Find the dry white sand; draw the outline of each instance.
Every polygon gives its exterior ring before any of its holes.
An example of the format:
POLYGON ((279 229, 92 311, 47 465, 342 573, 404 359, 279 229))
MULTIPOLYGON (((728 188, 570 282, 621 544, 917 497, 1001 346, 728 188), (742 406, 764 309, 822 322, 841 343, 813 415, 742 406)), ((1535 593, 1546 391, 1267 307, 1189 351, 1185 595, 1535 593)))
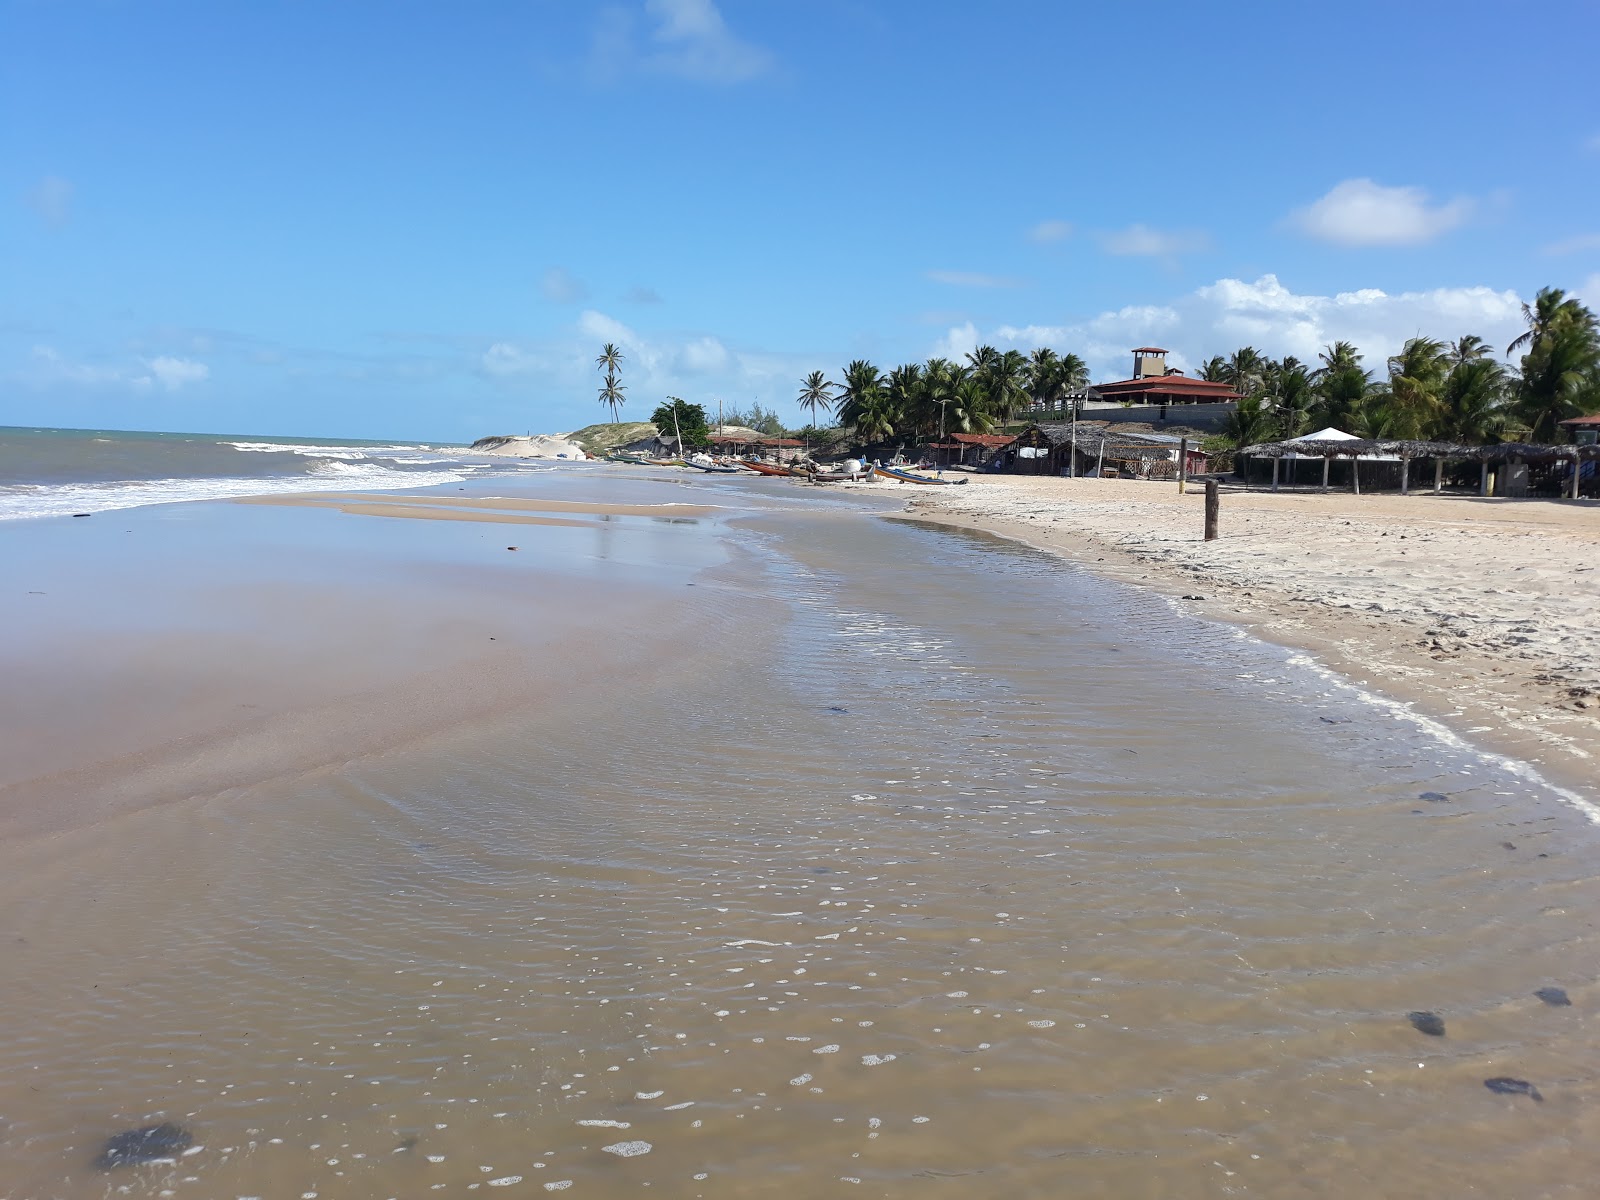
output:
POLYGON ((581 460, 589 457, 580 445, 570 440, 567 434, 547 435, 515 436, 500 446, 473 450, 473 455, 543 459, 563 458, 581 460))
POLYGON ((1202 614, 1249 626, 1271 640, 1309 650, 1341 672, 1415 704, 1476 739, 1542 763, 1557 776, 1594 787, 1600 738, 1600 505, 1591 502, 1223 491, 1220 539, 1203 541, 1203 488, 1192 484, 1183 497, 1174 483, 1008 476, 972 477, 968 487, 917 489, 910 512, 1014 536, 1086 563, 1097 571, 1187 597, 1202 614))

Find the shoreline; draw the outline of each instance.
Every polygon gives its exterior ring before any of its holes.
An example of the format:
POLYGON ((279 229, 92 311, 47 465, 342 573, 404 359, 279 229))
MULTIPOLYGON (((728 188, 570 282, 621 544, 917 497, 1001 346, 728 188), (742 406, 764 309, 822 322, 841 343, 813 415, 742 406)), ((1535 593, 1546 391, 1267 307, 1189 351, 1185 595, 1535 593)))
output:
POLYGON ((1174 487, 1115 480, 973 476, 974 487, 920 491, 897 517, 980 531, 1025 543, 1109 579, 1157 591, 1194 614, 1308 655, 1343 678, 1437 721, 1472 744, 1526 763, 1562 786, 1594 795, 1594 748, 1600 747, 1600 670, 1583 644, 1584 616, 1600 610, 1600 546, 1600 506, 1533 507, 1528 501, 1486 502, 1451 498, 1224 492, 1219 541, 1202 541, 1203 486, 1180 497, 1174 487))

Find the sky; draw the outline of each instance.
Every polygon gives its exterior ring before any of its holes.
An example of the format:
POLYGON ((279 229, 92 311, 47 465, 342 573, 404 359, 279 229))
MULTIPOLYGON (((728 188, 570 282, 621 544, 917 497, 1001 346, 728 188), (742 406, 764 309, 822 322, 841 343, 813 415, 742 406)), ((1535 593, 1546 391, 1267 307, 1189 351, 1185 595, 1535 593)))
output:
POLYGON ((1590 0, 1507 3, 1151 3, 1087 6, 1044 0, 502 0, 281 5, 175 0, 0 0, 0 424, 460 441, 491 433, 566 431, 604 418, 594 358, 607 340, 623 348, 624 416, 643 420, 667 395, 730 410, 758 402, 798 425, 800 379, 865 357, 883 368, 987 345, 1079 353, 1100 382, 1128 376, 1133 346, 1160 344, 1186 369, 1243 345, 1311 361, 1328 341, 1354 340, 1375 368, 1408 337, 1478 334, 1503 347, 1521 329, 1521 302, 1554 285, 1600 305, 1600 78, 1560 49, 1600 44, 1600 6, 1590 0))

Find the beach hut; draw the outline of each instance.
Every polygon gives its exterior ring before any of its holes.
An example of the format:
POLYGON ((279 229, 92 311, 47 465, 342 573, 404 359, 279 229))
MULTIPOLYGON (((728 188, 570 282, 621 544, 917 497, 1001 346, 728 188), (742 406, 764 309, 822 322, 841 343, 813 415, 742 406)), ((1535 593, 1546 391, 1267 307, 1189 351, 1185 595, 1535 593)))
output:
MULTIPOLYGON (((1034 424, 1021 431, 1006 450, 1007 470, 1021 474, 1084 475, 1126 475, 1133 478, 1172 477, 1182 439, 1165 435, 1122 433, 1096 422, 1065 423, 1034 424)), ((1204 464, 1204 455, 1196 449, 1190 461, 1204 464)))

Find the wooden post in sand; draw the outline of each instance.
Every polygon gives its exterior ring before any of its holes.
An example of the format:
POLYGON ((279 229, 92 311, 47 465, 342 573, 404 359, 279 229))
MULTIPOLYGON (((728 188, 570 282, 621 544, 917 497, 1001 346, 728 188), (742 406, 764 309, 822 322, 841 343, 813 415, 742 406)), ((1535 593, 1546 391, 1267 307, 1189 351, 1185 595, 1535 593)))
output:
POLYGON ((1180 441, 1180 453, 1178 467, 1178 488, 1180 496, 1186 494, 1188 438, 1184 437, 1180 441))
POLYGON ((1215 540, 1218 536, 1220 501, 1218 481, 1214 477, 1206 479, 1205 494, 1204 541, 1215 540))
POLYGON ((1400 459, 1401 463, 1401 494, 1405 495, 1409 494, 1409 464, 1410 460, 1407 455, 1402 454, 1400 459))
POLYGON ((1435 457, 1435 464, 1433 493, 1437 495, 1442 492, 1442 485, 1443 457, 1435 457))
POLYGON ((1579 499, 1579 491, 1582 461, 1576 449, 1574 449, 1572 463, 1572 477, 1569 498, 1575 500, 1579 499))
POLYGON ((1105 439, 1102 437, 1099 444, 1096 473, 1096 478, 1101 478, 1103 475, 1103 463, 1104 457, 1105 439))
POLYGON ((1276 492, 1279 488, 1279 472, 1281 459, 1275 456, 1272 461, 1272 468, 1271 491, 1276 492))
POLYGON ((1352 456, 1352 481, 1353 493, 1360 496, 1359 467, 1359 455, 1352 456))
POLYGON ((1480 488, 1479 493, 1480 497, 1488 497, 1490 490, 1489 464, 1486 458, 1481 462, 1480 477, 1480 488))

